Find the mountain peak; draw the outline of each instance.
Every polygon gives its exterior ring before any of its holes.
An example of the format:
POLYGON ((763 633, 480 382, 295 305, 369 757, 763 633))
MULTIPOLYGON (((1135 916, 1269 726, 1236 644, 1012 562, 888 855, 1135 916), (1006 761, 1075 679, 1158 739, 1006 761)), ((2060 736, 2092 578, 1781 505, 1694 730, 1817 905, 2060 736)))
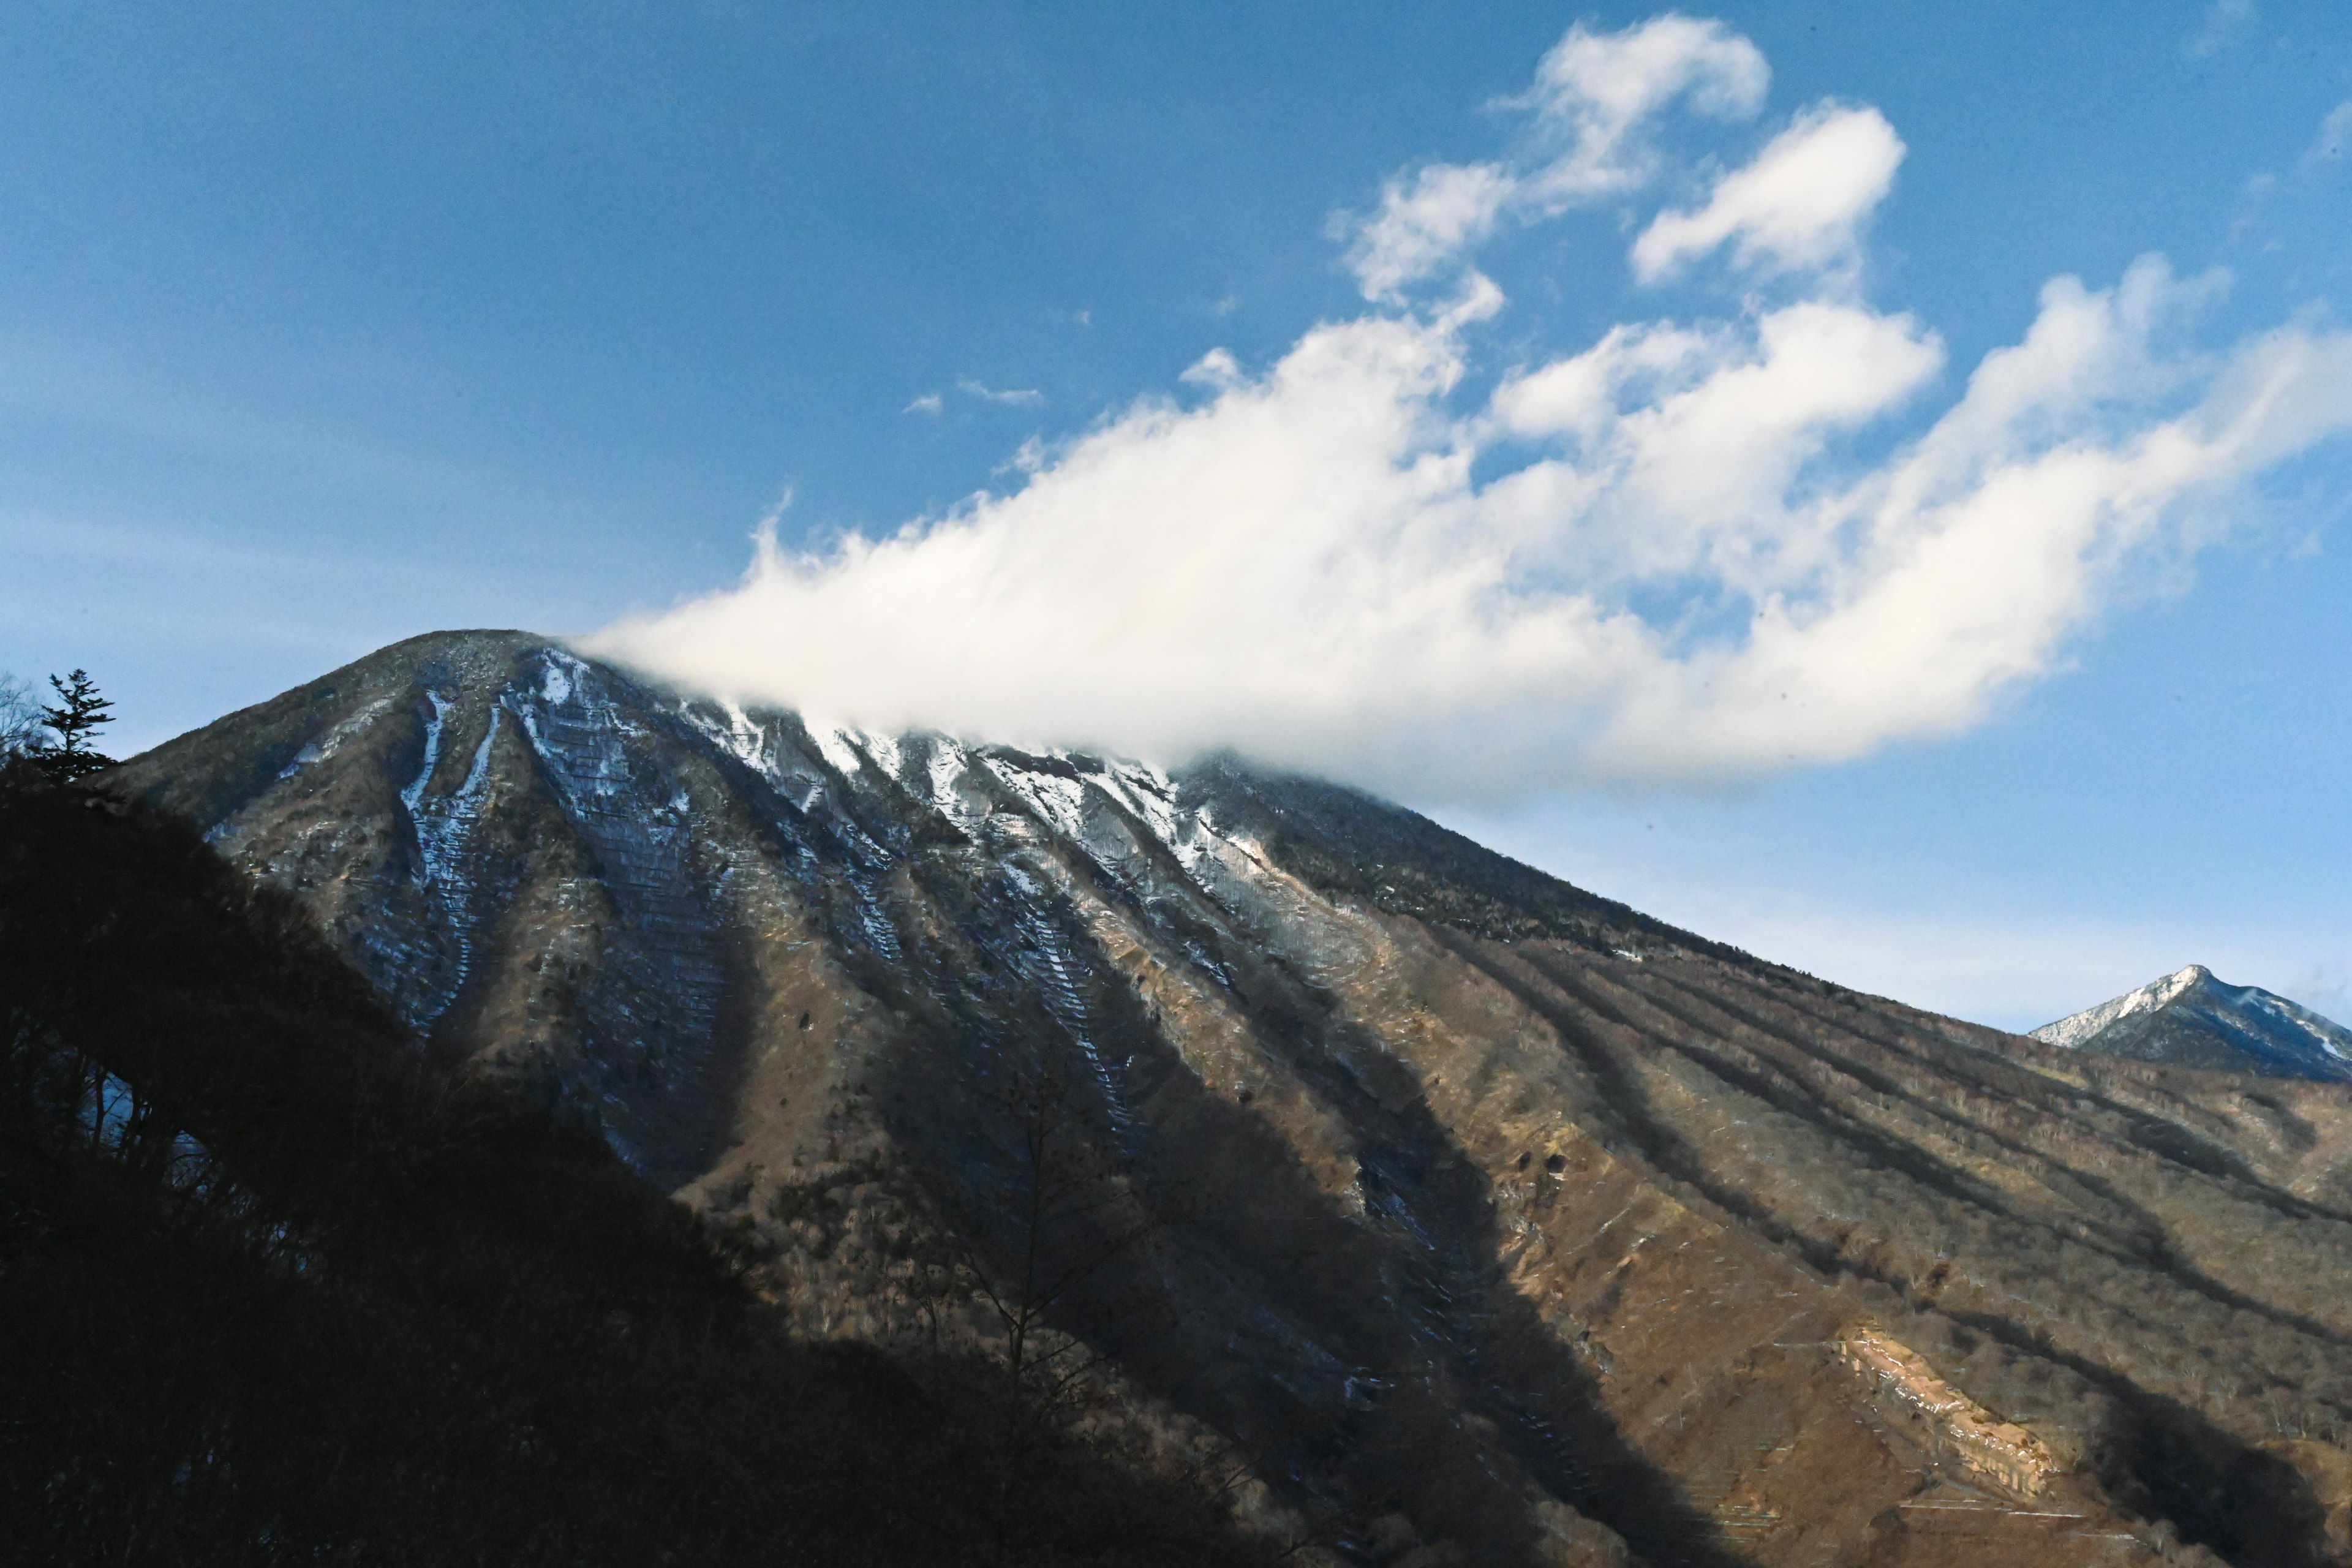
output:
POLYGON ((2268 1077, 2352 1080, 2352 1031, 2260 986, 2231 986, 2201 964, 2192 963, 2146 985, 2032 1031, 2032 1037, 2063 1047, 2174 1066, 2268 1077))

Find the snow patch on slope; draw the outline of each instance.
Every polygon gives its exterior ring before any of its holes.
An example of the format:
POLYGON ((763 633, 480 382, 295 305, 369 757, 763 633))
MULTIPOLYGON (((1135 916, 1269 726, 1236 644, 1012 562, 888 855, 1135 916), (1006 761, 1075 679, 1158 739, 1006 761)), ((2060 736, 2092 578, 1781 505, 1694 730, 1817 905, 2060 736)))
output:
POLYGON ((1137 1132, 1136 1121, 1119 1078, 1127 1064, 1113 1065, 1101 1049, 1082 985, 1088 968, 1053 918, 1047 887, 1018 863, 1008 862, 1004 868, 1007 882, 1015 891, 1016 916, 1024 942, 1014 959, 1015 966, 1034 984, 1047 1010, 1082 1052, 1100 1090, 1114 1133, 1131 1147, 1137 1132))
POLYGON ((753 720, 741 706, 730 701, 721 706, 728 721, 723 728, 707 721, 691 704, 680 705, 683 715, 723 750, 761 774, 770 774, 773 765, 773 747, 764 726, 753 720))
POLYGON ((2237 991, 2231 1000, 2242 1010, 2258 1014, 2277 1032, 2307 1039, 2315 1049, 2338 1060, 2352 1064, 2352 1031, 2282 996, 2256 987, 2223 988, 2237 991))
POLYGON ((291 777, 307 766, 331 758, 353 738, 371 725, 390 705, 392 699, 385 697, 375 700, 335 725, 301 749, 278 774, 281 780, 291 777))
POLYGON ((424 791, 437 765, 446 717, 449 704, 437 692, 428 691, 426 695, 432 710, 426 721, 422 766, 415 780, 401 791, 401 797, 413 820, 418 812, 424 791))
POLYGON ((415 833, 421 884, 437 905, 443 924, 454 940, 457 952, 455 973, 446 992, 420 1014, 418 1022, 428 1026, 454 1001, 470 972, 472 953, 471 885, 465 863, 465 852, 486 792, 489 761, 504 709, 494 705, 467 775, 457 791, 444 797, 425 794, 436 764, 446 706, 437 695, 430 694, 435 709, 428 722, 426 754, 417 778, 401 793, 415 833))
POLYGON ((904 760, 898 742, 887 734, 866 731, 856 731, 865 752, 880 771, 895 780, 904 780, 904 760))
POLYGON ((856 731, 847 727, 803 716, 808 733, 823 757, 844 779, 854 779, 864 768, 864 760, 856 746, 856 731))
POLYGON ((2126 1018, 2158 1010, 2172 1001, 2201 979, 2210 979, 2210 973, 2201 965, 2192 964, 2129 993, 2030 1031, 2030 1037, 2063 1047, 2079 1048, 2095 1036, 2126 1018))
POLYGON ((984 760, 987 768, 1044 822, 1065 837, 1084 842, 1085 837, 1085 787, 1076 778, 1034 772, 992 754, 984 760))

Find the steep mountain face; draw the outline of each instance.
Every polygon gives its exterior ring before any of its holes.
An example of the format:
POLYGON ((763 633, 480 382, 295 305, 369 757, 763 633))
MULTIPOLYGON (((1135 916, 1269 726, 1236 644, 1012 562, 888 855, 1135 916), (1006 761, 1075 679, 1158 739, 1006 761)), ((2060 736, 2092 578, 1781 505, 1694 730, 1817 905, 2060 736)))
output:
POLYGON ((1001 1327, 971 1297, 1043 1255, 1054 1331, 1106 1355, 1120 1398, 1186 1430, 1223 1435, 1297 1517, 1322 1521, 1340 1557, 1358 1563, 2304 1563, 2352 1559, 2352 1089, 2336 1083, 2220 1077, 2015 1037, 1848 992, 1672 930, 1356 793, 1215 760, 1186 769, 849 731, 676 697, 523 633, 415 638, 156 750, 113 778, 200 823, 232 861, 294 892, 431 1047, 590 1117, 631 1164, 738 1234, 807 1332, 894 1342, 1001 1327))
POLYGON ((2052 1044, 2146 1062, 2271 1078, 2352 1080, 2352 1031, 2261 987, 2228 985, 2201 965, 2191 965, 2123 995, 2034 1030, 2032 1037, 2052 1044))

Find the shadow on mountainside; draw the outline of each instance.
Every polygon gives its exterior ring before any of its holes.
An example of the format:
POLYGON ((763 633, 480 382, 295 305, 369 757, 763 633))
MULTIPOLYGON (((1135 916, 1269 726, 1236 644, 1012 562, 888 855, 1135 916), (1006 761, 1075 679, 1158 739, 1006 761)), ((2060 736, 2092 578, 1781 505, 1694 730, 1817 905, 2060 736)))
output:
MULTIPOLYGON (((1121 1061, 1122 1115, 1097 1097, 1088 1109, 1093 1133, 1164 1232, 1073 1302, 1061 1318, 1175 1407, 1237 1438, 1301 1502, 1338 1507, 1359 1544, 1380 1516, 1402 1512, 1424 1540, 1454 1542, 1481 1565, 1533 1562, 1538 1533, 1530 1487, 1612 1528, 1648 1563, 1727 1568, 1737 1560, 1670 1476, 1640 1456, 1601 1408, 1591 1373, 1500 1277, 1502 1241, 1485 1179, 1433 1118, 1408 1068, 1339 1023, 1311 986, 1270 963, 1246 960, 1234 978, 1259 1031, 1360 1138, 1360 1217, 1322 1191, 1260 1113, 1208 1091, 1127 987, 1102 985, 1089 997, 1097 1054, 1121 1061), (1138 1300, 1176 1303, 1175 1311, 1135 1314, 1138 1300)), ((925 1176, 945 1210, 983 1228, 1008 1256, 1024 1238, 1000 1219, 1017 1184, 1004 1131, 978 1117, 1022 1037, 1046 1038, 1071 1082, 1099 1083, 1072 1037, 1050 1020, 974 1015, 940 1032, 920 1060, 910 1055, 879 1096, 902 1148, 929 1152, 925 1176)), ((956 912, 961 938, 980 949, 1004 939, 990 910, 969 905, 956 912)))

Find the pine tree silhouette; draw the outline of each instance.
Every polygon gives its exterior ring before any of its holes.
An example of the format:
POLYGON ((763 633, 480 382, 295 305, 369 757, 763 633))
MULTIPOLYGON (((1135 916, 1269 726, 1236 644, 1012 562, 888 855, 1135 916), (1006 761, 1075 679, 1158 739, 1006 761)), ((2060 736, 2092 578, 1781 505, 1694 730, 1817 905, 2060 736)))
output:
POLYGON ((42 707, 47 725, 58 738, 56 743, 34 752, 36 761, 57 781, 67 784, 116 764, 113 759, 97 751, 90 741, 99 726, 112 722, 111 701, 98 695, 96 685, 84 669, 76 668, 64 679, 51 674, 49 681, 60 699, 59 705, 42 707))

